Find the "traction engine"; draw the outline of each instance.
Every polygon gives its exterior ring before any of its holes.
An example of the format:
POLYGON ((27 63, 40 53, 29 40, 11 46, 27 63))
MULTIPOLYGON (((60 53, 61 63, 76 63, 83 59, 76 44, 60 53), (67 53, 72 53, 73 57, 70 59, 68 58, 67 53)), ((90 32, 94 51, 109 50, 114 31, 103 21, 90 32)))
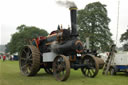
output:
POLYGON ((19 62, 21 73, 26 76, 32 76, 36 75, 38 71, 42 68, 49 74, 53 74, 56 79, 56 80, 63 81, 67 80, 70 74, 70 68, 72 68, 76 70, 80 68, 84 76, 93 78, 94 77, 97 75, 99 69, 99 65, 96 58, 93 54, 87 52, 83 46, 82 42, 80 41, 78 37, 79 37, 77 30, 76 21, 76 15, 77 9, 76 7, 72 7, 70 8, 71 20, 71 30, 69 29, 63 29, 59 26, 58 25, 58 29, 52 32, 46 37, 42 36, 35 39, 33 39, 32 43, 33 44, 24 46, 20 52, 19 62))

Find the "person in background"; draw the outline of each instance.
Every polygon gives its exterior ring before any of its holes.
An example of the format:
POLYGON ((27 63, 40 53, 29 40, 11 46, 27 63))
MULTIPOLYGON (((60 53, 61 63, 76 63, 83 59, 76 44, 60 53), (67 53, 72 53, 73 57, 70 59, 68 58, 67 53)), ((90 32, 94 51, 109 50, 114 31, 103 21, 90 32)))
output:
POLYGON ((6 60, 6 56, 4 54, 3 59, 4 62, 6 60))

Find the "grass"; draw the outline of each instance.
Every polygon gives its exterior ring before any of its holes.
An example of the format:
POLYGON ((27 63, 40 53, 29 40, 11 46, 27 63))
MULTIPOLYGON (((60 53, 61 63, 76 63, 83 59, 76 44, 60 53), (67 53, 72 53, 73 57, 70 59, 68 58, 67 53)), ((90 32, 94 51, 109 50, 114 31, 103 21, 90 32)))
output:
POLYGON ((6 62, 0 61, 0 85, 58 85, 56 84, 63 85, 128 85, 128 76, 127 76, 123 73, 116 75, 117 76, 112 76, 108 75, 106 76, 102 75, 102 70, 100 70, 99 74, 94 78, 88 78, 83 76, 80 70, 75 70, 77 71, 71 70, 70 76, 67 81, 63 82, 56 81, 54 77, 51 75, 46 74, 42 68, 39 73, 36 76, 32 77, 28 77, 21 75, 19 68, 19 65, 17 61, 4 61, 6 62))

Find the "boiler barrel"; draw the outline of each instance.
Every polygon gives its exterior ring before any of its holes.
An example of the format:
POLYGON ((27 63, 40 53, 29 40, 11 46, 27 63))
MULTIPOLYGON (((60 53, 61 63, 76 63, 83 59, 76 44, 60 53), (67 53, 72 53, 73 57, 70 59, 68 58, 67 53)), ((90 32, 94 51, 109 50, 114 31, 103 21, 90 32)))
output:
POLYGON ((74 39, 75 40, 70 40, 62 44, 53 44, 51 47, 52 50, 56 53, 62 54, 65 53, 63 54, 70 53, 76 53, 78 51, 82 52, 83 48, 82 44, 81 44, 80 40, 74 39))

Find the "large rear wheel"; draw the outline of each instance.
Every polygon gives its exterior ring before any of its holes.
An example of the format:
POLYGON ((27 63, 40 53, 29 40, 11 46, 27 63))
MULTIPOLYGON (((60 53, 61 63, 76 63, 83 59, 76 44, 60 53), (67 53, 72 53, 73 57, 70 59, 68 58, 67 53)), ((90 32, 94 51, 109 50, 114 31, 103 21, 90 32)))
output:
POLYGON ((99 66, 96 59, 93 55, 87 55, 85 56, 84 56, 82 60, 82 64, 85 64, 85 67, 82 67, 81 70, 84 76, 92 78, 96 76, 98 74, 99 66))
POLYGON ((19 63, 20 69, 22 74, 26 76, 32 76, 37 75, 35 74, 39 71, 40 65, 40 52, 39 51, 35 46, 31 45, 26 45, 28 46, 24 46, 21 51, 20 54, 19 59, 19 63))
POLYGON ((53 65, 53 75, 55 76, 56 80, 63 81, 67 80, 70 74, 70 63, 66 56, 62 55, 57 56, 54 60, 53 65))

